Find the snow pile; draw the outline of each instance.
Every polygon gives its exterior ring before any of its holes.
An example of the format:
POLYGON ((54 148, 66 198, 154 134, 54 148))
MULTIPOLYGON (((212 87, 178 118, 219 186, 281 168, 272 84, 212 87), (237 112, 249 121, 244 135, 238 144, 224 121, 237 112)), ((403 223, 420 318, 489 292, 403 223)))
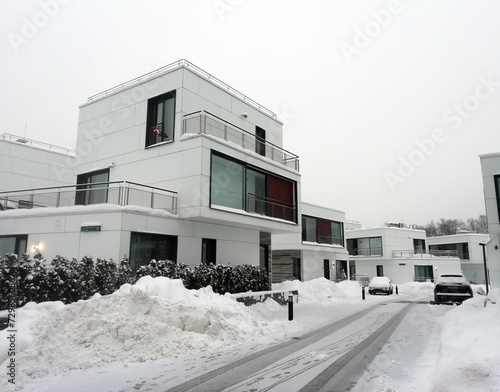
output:
POLYGON ((433 294, 434 292, 434 283, 430 282, 409 282, 399 285, 398 286, 398 291, 403 293, 404 292, 413 292, 421 294, 433 294))
POLYGON ((500 294, 500 290, 494 289, 488 297, 478 296, 463 302, 463 304, 447 312, 444 318, 442 329, 440 353, 435 380, 435 391, 448 391, 449 386, 453 385, 453 391, 500 391, 500 352, 497 344, 500 331, 500 305, 496 301, 500 294))
POLYGON ((345 281, 337 284, 325 278, 319 278, 303 282, 297 280, 287 281, 277 284, 273 284, 273 290, 285 291, 298 290, 299 296, 299 303, 316 303, 329 302, 336 299, 355 296, 359 296, 360 290, 359 282, 351 281, 345 281))
MULTIPOLYGON (((256 340, 272 332, 280 330, 283 322, 265 320, 256 313, 228 296, 214 294, 210 287, 198 290, 185 290, 181 280, 173 280, 163 277, 152 278, 148 276, 140 279, 134 286, 124 285, 116 292, 107 296, 96 295, 91 299, 68 305, 58 303, 28 304, 18 311, 27 322, 39 318, 28 327, 33 341, 24 351, 18 353, 17 357, 24 375, 34 377, 76 369, 85 369, 113 362, 133 363, 210 351, 235 344, 256 340)), ((6 338, 0 334, 0 341, 5 342, 6 338)))

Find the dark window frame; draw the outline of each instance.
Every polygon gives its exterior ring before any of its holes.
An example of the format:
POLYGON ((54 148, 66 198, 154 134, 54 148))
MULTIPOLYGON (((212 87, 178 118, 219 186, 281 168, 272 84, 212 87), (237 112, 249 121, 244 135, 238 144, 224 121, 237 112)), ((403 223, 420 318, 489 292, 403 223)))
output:
POLYGON ((256 141, 255 146, 255 152, 260 155, 262 156, 266 156, 266 131, 262 128, 258 126, 256 126, 255 133, 255 137, 256 141))
POLYGON ((350 238, 346 239, 346 247, 348 251, 349 255, 354 256, 360 256, 358 255, 367 256, 373 256, 378 257, 383 256, 383 240, 382 236, 374 236, 370 237, 364 237, 350 238), (360 249, 358 247, 358 240, 368 240, 368 248, 363 248, 360 250, 367 251, 367 254, 359 253, 360 249), (376 247, 372 248, 370 239, 380 239, 380 247, 376 247), (380 254, 374 254, 374 250, 380 250, 380 254))
POLYGON ((147 103, 146 137, 145 144, 146 148, 174 141, 175 131, 176 96, 176 89, 149 99, 147 103), (166 103, 171 100, 173 100, 173 114, 172 118, 164 118, 167 116, 166 109, 166 103), (158 118, 158 105, 162 103, 162 122, 158 123, 157 116, 158 118), (165 132, 170 129, 172 133, 170 136, 165 132))
MULTIPOLYGON (((96 203, 92 203, 91 200, 93 192, 102 191, 103 189, 92 190, 92 184, 98 182, 109 182, 109 178, 110 172, 109 168, 80 174, 77 177, 77 183, 75 201, 75 205, 81 205, 98 204, 96 203), (107 181, 97 181, 93 182, 92 179, 95 176, 100 175, 106 173, 107 175, 107 181)), ((108 197, 108 190, 106 187, 105 191, 105 195, 103 203, 107 203, 108 197)))
MULTIPOLYGON (((262 209, 265 213, 261 216, 268 217, 272 217, 282 219, 290 222, 297 223, 297 183, 291 179, 277 175, 227 155, 215 150, 211 150, 210 173, 210 195, 209 199, 210 207, 215 206, 225 206, 218 204, 213 204, 213 194, 214 190, 213 185, 214 178, 213 165, 213 156, 235 163, 243 168, 243 206, 242 211, 254 213, 259 213, 256 211, 250 211, 248 199, 250 195, 248 192, 248 171, 253 171, 265 175, 265 190, 266 194, 264 197, 260 196, 260 200, 267 204, 268 208, 259 209, 262 213, 262 209), (274 199, 269 197, 270 192, 269 177, 276 181, 286 183, 292 187, 292 203, 286 203, 282 200, 274 199), (292 209, 293 215, 285 214, 278 216, 279 214, 272 211, 270 207, 274 207, 276 205, 292 209)), ((252 195, 258 200, 258 195, 252 195)))
POLYGON ((496 196, 496 200, 497 210, 499 220, 500 222, 500 174, 496 174, 498 175, 494 175, 494 180, 496 196))
POLYGON ((156 233, 142 232, 132 231, 130 234, 129 256, 130 267, 134 272, 142 266, 144 265, 148 265, 152 259, 159 260, 169 260, 177 263, 178 245, 178 236, 174 235, 164 234, 160 233, 156 233), (137 263, 133 256, 134 251, 133 247, 135 243, 134 241, 134 237, 142 237, 152 237, 155 242, 155 248, 152 256, 150 260, 145 261, 137 263), (160 240, 165 240, 170 241, 169 247, 167 250, 168 255, 162 257, 161 253, 160 244, 160 240))
MULTIPOLYGON (((0 235, 0 239, 5 238, 15 238, 14 252, 11 252, 17 254, 19 258, 22 254, 24 254, 28 253, 28 234, 15 234, 13 235, 0 235), (21 251, 20 247, 22 242, 23 240, 25 245, 24 251, 21 251)), ((1 257, 5 256, 0 254, 0 258, 1 257)))
POLYGON ((340 245, 345 247, 345 242, 344 223, 342 222, 331 220, 303 214, 301 218, 302 218, 302 242, 316 242, 321 244, 340 245), (314 241, 307 237, 307 231, 305 227, 305 219, 311 219, 315 220, 316 231, 314 241), (320 233, 320 222, 324 224, 329 224, 330 228, 330 232, 329 236, 325 236, 320 233), (332 235, 332 224, 336 224, 340 225, 341 237, 332 235), (338 243, 334 241, 334 237, 339 239, 338 243))
POLYGON ((215 265, 216 264, 217 254, 217 240, 215 239, 206 238, 202 238, 201 260, 201 264, 209 265, 211 264, 215 265))

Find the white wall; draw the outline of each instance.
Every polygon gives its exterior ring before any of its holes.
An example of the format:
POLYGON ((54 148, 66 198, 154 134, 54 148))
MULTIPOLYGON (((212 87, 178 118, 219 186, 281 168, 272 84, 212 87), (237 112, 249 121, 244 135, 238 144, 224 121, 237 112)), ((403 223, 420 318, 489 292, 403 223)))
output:
POLYGON ((496 197, 496 193, 494 181, 494 175, 500 174, 500 152, 493 154, 488 154, 480 156, 483 179, 484 194, 486 211, 488 222, 488 228, 491 241, 487 247, 487 262, 489 271, 491 287, 500 288, 500 239, 499 241, 500 229, 499 214, 496 197))
POLYGON ((178 236, 178 262, 193 266, 200 263, 202 238, 217 239, 217 263, 236 265, 244 264, 259 265, 259 231, 238 228, 222 225, 182 220, 172 217, 136 212, 131 208, 103 205, 67 208, 47 208, 43 209, 3 211, 1 216, 0 235, 28 234, 28 253, 34 254, 33 246, 41 246, 41 253, 49 260, 58 255, 68 258, 80 258, 87 256, 111 259, 118 261, 125 257, 129 257, 130 245, 130 235, 131 231, 173 235, 178 236), (82 224, 99 224, 102 231, 90 232, 81 232, 82 224))
POLYGON ((357 274, 364 274, 368 275, 370 279, 377 276, 376 266, 382 264, 384 275, 390 277, 393 282, 397 284, 401 284, 414 281, 415 275, 415 265, 432 265, 435 279, 440 273, 461 273, 461 268, 459 258, 408 258, 388 259, 384 258, 351 258, 350 263, 355 262, 357 274))
POLYGON ((13 140, 7 140, 0 137, 0 191, 20 189, 26 189, 65 185, 71 184, 73 179, 72 174, 74 159, 72 155, 46 149, 27 144, 20 143, 13 140))

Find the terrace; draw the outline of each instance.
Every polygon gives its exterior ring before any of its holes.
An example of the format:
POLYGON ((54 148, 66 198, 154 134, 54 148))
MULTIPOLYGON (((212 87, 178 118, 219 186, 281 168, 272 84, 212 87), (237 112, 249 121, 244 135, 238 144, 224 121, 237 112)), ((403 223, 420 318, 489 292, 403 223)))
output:
POLYGON ((107 203, 122 206, 137 206, 165 210, 173 214, 177 214, 177 192, 127 181, 115 181, 113 182, 98 182, 90 184, 61 186, 19 190, 7 191, 0 192, 0 210, 41 208, 46 207, 56 207, 107 203))

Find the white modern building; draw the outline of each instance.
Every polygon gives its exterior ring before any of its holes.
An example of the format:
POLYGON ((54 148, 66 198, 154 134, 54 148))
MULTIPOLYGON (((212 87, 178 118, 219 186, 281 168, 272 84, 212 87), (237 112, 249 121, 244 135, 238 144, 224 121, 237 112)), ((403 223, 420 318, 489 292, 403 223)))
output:
POLYGON ((500 151, 499 153, 485 154, 480 156, 481 165, 483 180, 483 184, 486 212, 488 223, 488 230, 491 241, 486 244, 487 256, 487 264, 489 272, 489 282, 493 288, 500 288, 500 251, 499 249, 500 243, 499 239, 500 231, 500 151))
POLYGON ((426 234, 424 230, 420 230, 401 227, 376 227, 349 230, 345 232, 347 248, 349 255, 349 276, 364 275, 370 279, 376 276, 389 276, 393 282, 400 284, 412 281, 433 281, 441 273, 461 273, 460 259, 455 256, 435 256, 427 251, 426 234))
POLYGON ((485 244, 489 242, 489 235, 469 232, 462 232, 454 235, 450 235, 431 237, 427 238, 428 249, 430 254, 437 256, 454 256, 459 257, 462 271, 469 281, 478 284, 485 284, 485 271, 484 266, 483 247, 479 244, 485 244))
POLYGON ((320 277, 324 277, 330 280, 342 280, 348 278, 348 254, 345 248, 344 227, 345 213, 340 211, 302 202, 300 220, 302 229, 302 233, 276 234, 272 236, 273 244, 272 252, 273 272, 273 279, 277 281, 298 279, 305 281, 320 277))
MULTIPOLYGON (((300 177, 298 156, 283 149, 283 125, 275 114, 189 62, 182 60, 91 97, 80 108, 76 152, 67 168, 72 175, 72 185, 64 186, 66 179, 54 187, 44 183, 16 184, 11 187, 2 186, 0 200, 13 207, 0 213, 0 252, 41 251, 48 260, 58 254, 70 258, 80 258, 87 255, 118 260, 128 256, 134 269, 154 259, 170 259, 190 265, 209 263, 270 265, 273 234, 301 234, 300 177), (20 239, 25 241, 25 249, 19 244, 20 239), (26 205, 39 208, 19 209, 26 205)), ((16 148, 27 147, 24 143, 16 142, 16 148)))

